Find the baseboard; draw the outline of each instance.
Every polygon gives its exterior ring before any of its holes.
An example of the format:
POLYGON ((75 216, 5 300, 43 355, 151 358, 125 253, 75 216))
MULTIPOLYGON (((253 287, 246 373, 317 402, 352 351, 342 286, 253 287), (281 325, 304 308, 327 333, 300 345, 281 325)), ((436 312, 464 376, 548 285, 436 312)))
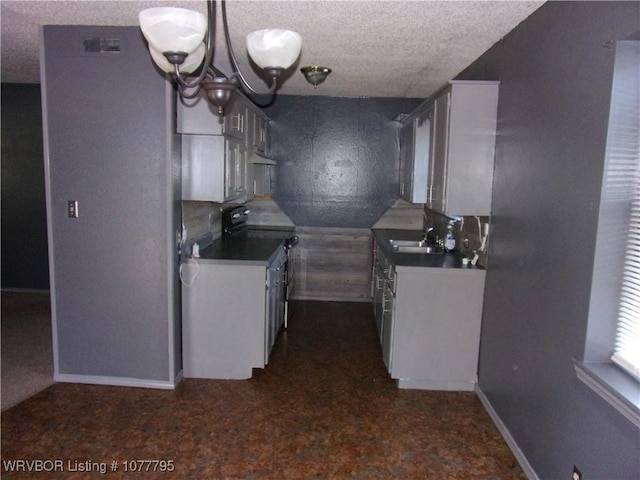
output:
POLYGON ((397 386, 401 389, 416 389, 425 390, 448 391, 474 391, 474 381, 441 381, 412 379, 396 379, 397 386))
POLYGON ((516 458, 520 466, 529 480, 540 480, 535 471, 531 466, 515 440, 492 406, 488 399, 477 384, 476 385, 475 392, 487 412, 496 426, 512 452, 516 458))
POLYGON ((173 381, 162 381, 131 378, 102 376, 81 375, 63 374, 54 374, 54 381, 64 383, 74 383, 113 386, 129 387, 148 388, 169 390, 173 390, 178 385, 173 381))
POLYGON ((181 383, 184 377, 184 371, 185 370, 181 369, 176 376, 173 383, 175 389, 181 383))
POLYGON ((316 296, 300 295, 295 295, 289 298, 290 301, 312 301, 335 302, 345 302, 368 303, 372 303, 372 299, 369 297, 328 297, 316 296))
POLYGON ((39 289, 17 288, 4 288, 4 287, 0 289, 0 292, 15 293, 27 293, 46 294, 50 294, 50 290, 48 289, 39 289))

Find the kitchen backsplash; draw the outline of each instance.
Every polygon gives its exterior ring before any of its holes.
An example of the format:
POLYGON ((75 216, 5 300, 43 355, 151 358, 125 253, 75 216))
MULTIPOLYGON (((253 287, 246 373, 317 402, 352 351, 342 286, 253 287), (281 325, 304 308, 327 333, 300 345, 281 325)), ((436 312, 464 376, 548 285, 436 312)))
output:
POLYGON ((456 239, 456 251, 473 260, 475 250, 479 255, 477 263, 486 269, 488 266, 488 257, 487 252, 490 232, 485 242, 485 247, 481 252, 482 241, 482 237, 485 227, 490 221, 490 217, 486 216, 469 216, 457 217, 453 219, 433 211, 425 207, 424 212, 424 229, 434 227, 440 239, 444 240, 447 233, 447 227, 452 220, 456 220, 453 226, 453 232, 456 239))
POLYGON ((183 224, 187 231, 187 238, 182 240, 188 243, 210 233, 212 234, 213 238, 219 238, 221 235, 221 204, 210 202, 182 201, 183 217, 183 224))
MULTIPOLYGON (((187 244, 209 233, 215 238, 221 237, 221 204, 208 202, 183 201, 183 220, 187 233, 187 244)), ((456 217, 453 229, 456 239, 456 250, 463 255, 471 259, 474 257, 474 251, 479 252, 478 264, 485 268, 488 268, 488 257, 487 253, 489 237, 486 241, 484 251, 480 250, 482 243, 482 232, 491 219, 486 216, 465 216, 463 217, 456 217)), ((252 211, 250 218, 254 227, 261 227, 265 224, 278 227, 294 225, 289 218, 278 208, 272 200, 266 201, 257 200, 246 204, 252 211)), ((423 221, 424 228, 435 227, 439 237, 444 240, 447 230, 447 226, 452 219, 424 207, 423 221)), ((401 228, 388 225, 379 228, 401 228)))
MULTIPOLYGON (((221 214, 222 209, 234 204, 225 204, 201 201, 182 201, 184 227, 187 231, 186 244, 210 234, 214 240, 222 235, 221 214)), ((247 223, 251 228, 269 228, 273 229, 288 228, 293 228, 294 224, 290 220, 272 199, 265 197, 244 203, 251 212, 247 223)))

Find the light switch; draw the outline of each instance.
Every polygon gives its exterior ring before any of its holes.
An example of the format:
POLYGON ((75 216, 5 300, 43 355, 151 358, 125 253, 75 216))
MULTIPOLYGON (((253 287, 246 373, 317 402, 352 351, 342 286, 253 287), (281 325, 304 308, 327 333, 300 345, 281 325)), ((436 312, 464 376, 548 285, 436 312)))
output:
POLYGON ((78 201, 73 200, 69 200, 67 205, 68 215, 69 218, 78 218, 78 201))

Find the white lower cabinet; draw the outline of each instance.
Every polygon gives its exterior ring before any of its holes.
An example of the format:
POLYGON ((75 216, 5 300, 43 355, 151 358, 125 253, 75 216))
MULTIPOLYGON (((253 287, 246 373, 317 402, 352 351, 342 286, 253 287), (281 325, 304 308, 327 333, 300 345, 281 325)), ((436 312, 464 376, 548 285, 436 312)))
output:
POLYGON ((383 355, 383 360, 389 372, 393 372, 393 365, 394 357, 393 353, 394 343, 394 319, 395 295, 393 292, 389 283, 385 281, 383 286, 382 307, 382 318, 381 322, 382 326, 382 331, 381 340, 383 355))
POLYGON ((265 334, 264 363, 267 364, 271 350, 275 342, 277 335, 285 320, 285 291, 286 287, 284 266, 282 257, 278 257, 278 259, 274 260, 267 270, 267 292, 265 298, 266 303, 265 314, 265 334))
POLYGON ((385 279, 380 265, 376 264, 374 269, 373 302, 374 316, 376 320, 376 326, 381 343, 382 341, 382 325, 383 321, 382 314, 385 286, 385 279))
POLYGON ((183 362, 184 376, 188 378, 243 379, 252 377, 252 368, 263 368, 268 362, 270 352, 278 332, 284 321, 284 288, 282 263, 285 256, 280 255, 268 266, 238 262, 223 264, 201 261, 198 266, 192 259, 182 263, 182 277, 187 281, 196 277, 191 287, 182 286, 182 312, 183 362))
POLYGON ((401 388, 472 391, 477 381, 477 371, 485 274, 485 270, 460 268, 434 268, 395 266, 386 259, 380 261, 381 251, 376 254, 377 263, 374 290, 374 311, 380 335, 384 362, 391 376, 401 388), (384 271, 385 262, 389 271, 394 273, 392 283, 378 279, 384 271))

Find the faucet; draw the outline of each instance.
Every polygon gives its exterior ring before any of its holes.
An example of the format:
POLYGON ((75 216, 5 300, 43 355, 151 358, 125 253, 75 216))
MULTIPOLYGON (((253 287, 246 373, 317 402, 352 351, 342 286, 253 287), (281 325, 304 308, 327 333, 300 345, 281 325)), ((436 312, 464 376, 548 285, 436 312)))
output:
POLYGON ((434 227, 429 227, 429 228, 425 230, 424 234, 423 241, 424 242, 431 246, 438 246, 439 244, 439 237, 434 227))

